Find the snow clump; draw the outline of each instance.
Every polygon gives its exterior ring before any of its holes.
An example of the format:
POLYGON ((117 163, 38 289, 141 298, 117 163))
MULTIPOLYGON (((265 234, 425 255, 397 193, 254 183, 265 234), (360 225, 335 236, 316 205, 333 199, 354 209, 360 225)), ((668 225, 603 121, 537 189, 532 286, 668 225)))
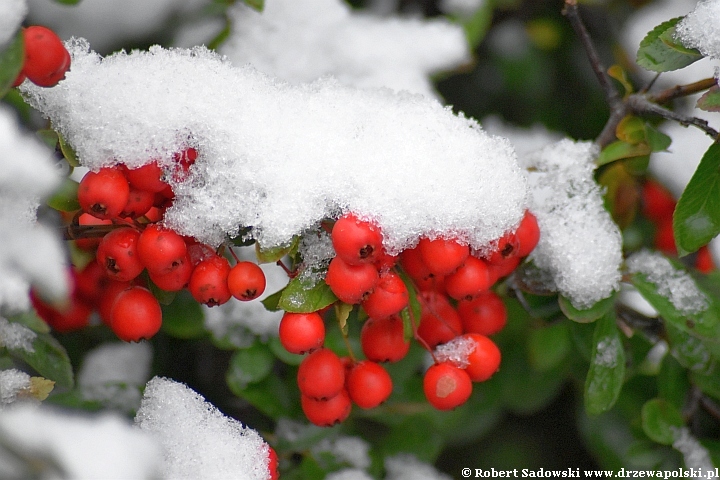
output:
POLYGON ((716 0, 702 0, 696 4, 694 9, 681 20, 676 27, 676 33, 678 38, 686 47, 698 49, 703 55, 711 57, 715 59, 720 59, 720 1, 716 0))
POLYGON ((0 5, 0 50, 3 50, 14 36, 21 26, 23 20, 27 13, 27 7, 26 0, 4 0, 0 5))

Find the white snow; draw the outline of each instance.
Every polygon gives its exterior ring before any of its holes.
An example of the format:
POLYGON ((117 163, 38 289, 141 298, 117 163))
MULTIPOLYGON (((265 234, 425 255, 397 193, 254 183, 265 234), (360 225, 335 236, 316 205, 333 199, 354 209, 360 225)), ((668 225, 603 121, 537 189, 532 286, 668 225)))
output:
POLYGON ((462 18, 470 17, 478 10, 486 4, 488 0, 440 0, 439 7, 443 12, 450 14, 457 15, 462 18))
POLYGON ((12 404, 18 399, 18 395, 31 388, 30 375, 17 369, 8 369, 6 370, 0 370, 0 410, 8 405, 12 404))
POLYGON ((707 449, 695 438, 687 427, 677 428, 673 427, 674 441, 672 446, 682 454, 684 459, 685 467, 691 469, 699 473, 698 477, 709 479, 717 478, 716 471, 707 449))
POLYGON ((333 472, 332 472, 325 476, 325 480, 374 480, 365 470, 354 468, 347 468, 333 472))
POLYGON ((0 5, 0 52, 7 45, 20 28, 21 24, 27 13, 27 7, 26 0, 4 0, 0 5))
POLYGON ((720 1, 714 0, 702 0, 697 3, 694 9, 681 20, 676 28, 676 33, 678 38, 686 47, 698 49, 702 54, 716 59, 720 59, 720 1))
POLYGON ((85 400, 102 402, 105 407, 122 411, 134 411, 140 406, 141 390, 150 377, 150 371, 152 359, 152 347, 148 342, 136 343, 117 343, 103 344, 86 353, 77 376, 78 387, 85 400))
POLYGON ((411 454, 404 453, 385 458, 384 464, 386 471, 386 475, 385 480, 451 480, 450 476, 440 472, 431 465, 421 461, 411 454))
POLYGON ((470 62, 471 58, 462 28, 442 18, 434 19, 409 18, 394 16, 380 17, 354 11, 342 0, 266 0, 261 14, 239 1, 228 10, 233 30, 218 51, 238 66, 249 63, 261 71, 292 83, 307 83, 324 76, 333 76, 344 84, 363 88, 384 87, 435 96, 429 75, 470 62))
POLYGON ((313 452, 318 453, 330 453, 340 462, 344 462, 357 469, 366 469, 370 467, 371 461, 369 453, 370 446, 366 441, 359 437, 340 435, 334 438, 325 438, 312 448, 313 452))
MULTIPOLYGON (((119 415, 106 413, 93 416, 67 413, 44 406, 19 405, 0 411, 0 436, 5 444, 9 444, 22 456, 0 461, 0 478, 29 478, 34 475, 43 478, 72 478, 77 480, 114 479, 158 479, 161 456, 159 446, 149 435, 134 427, 119 415), (25 460, 25 467, 19 462, 20 458, 25 460)), ((5 452, 0 447, 0 456, 5 456, 5 452)))
POLYGON ((476 349, 476 344, 474 340, 463 336, 459 336, 450 341, 436 347, 434 355, 438 362, 443 362, 448 361, 461 368, 466 368, 469 364, 468 356, 476 349))
POLYGON ((688 273, 674 267, 661 253, 643 250, 627 257, 626 264, 629 272, 635 274, 643 274, 647 280, 655 285, 659 294, 667 298, 680 313, 687 315, 700 313, 708 309, 708 301, 704 293, 700 291, 692 278, 688 273))
POLYGON ((596 354, 593 361, 597 365, 609 368, 616 367, 617 363, 618 352, 622 349, 622 345, 620 339, 616 337, 610 338, 602 338, 596 346, 596 354))
POLYGON ((596 146, 588 142, 575 142, 565 139, 545 147, 521 159, 525 167, 534 169, 528 175, 532 193, 530 208, 537 218, 541 233, 539 244, 530 256, 536 266, 550 274, 559 292, 568 298, 576 308, 588 308, 598 301, 608 297, 619 288, 622 253, 622 241, 620 232, 603 205, 602 191, 593 179, 594 161, 597 154, 596 146))
POLYGON ((41 199, 48 195, 58 186, 60 179, 51 163, 51 152, 35 138, 21 130, 11 109, 0 105, 0 311, 15 313, 26 310, 30 307, 27 293, 31 284, 35 285, 42 295, 54 299, 65 298, 68 292, 64 249, 56 233, 36 222, 36 211, 41 199), (27 248, 32 245, 32 252, 27 248))
POLYGON ((134 420, 141 430, 155 437, 162 447, 164 459, 163 474, 165 479, 190 479, 195 480, 235 478, 241 480, 266 480, 268 473, 268 462, 269 448, 257 432, 226 416, 201 396, 183 384, 165 378, 155 377, 147 384, 140 408, 134 420))
MULTIPOLYGON (((12 323, 0 316, 0 346, 12 350, 24 350, 30 353, 34 352, 33 342, 37 336, 36 333, 25 326, 18 323, 12 323)), ((26 291, 22 293, 26 296, 26 291)))
POLYGON ((373 219, 383 228, 385 245, 392 253, 415 244, 421 235, 457 235, 479 250, 518 224, 525 208, 527 187, 511 146, 505 139, 488 136, 475 121, 456 115, 435 101, 417 95, 395 94, 387 90, 364 90, 345 87, 330 78, 299 86, 282 83, 249 67, 235 68, 207 49, 170 50, 154 47, 148 52, 130 52, 100 59, 82 40, 69 44, 74 64, 65 81, 50 90, 23 86, 31 104, 41 111, 75 148, 82 163, 94 169, 120 161, 135 167, 155 159, 168 166, 173 152, 190 143, 201 151, 189 181, 174 185, 178 198, 165 216, 168 226, 216 246, 241 225, 254 225, 254 235, 264 247, 281 245, 326 217, 350 210, 373 219))

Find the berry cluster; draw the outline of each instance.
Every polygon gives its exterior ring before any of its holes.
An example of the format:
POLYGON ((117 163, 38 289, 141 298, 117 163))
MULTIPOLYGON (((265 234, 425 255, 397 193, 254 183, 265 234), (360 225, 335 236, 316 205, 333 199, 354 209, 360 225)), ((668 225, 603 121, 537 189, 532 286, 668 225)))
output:
MULTIPOLYGON (((677 251, 673 229, 673 214, 677 203, 675 198, 663 185, 652 179, 648 179, 643 183, 641 195, 642 203, 642 213, 654 226, 653 247, 667 255, 677 256, 677 251)), ((714 270, 715 266, 707 246, 703 246, 698 250, 694 260, 694 267, 705 274, 714 270)))
POLYGON ((69 331, 87 326, 92 310, 97 310, 101 318, 121 340, 132 341, 150 338, 158 332, 162 323, 161 307, 150 287, 174 293, 186 288, 197 302, 210 306, 223 304, 233 297, 245 301, 253 300, 262 294, 265 288, 265 275, 257 263, 237 261, 234 266, 211 247, 179 234, 161 224, 165 209, 172 204, 175 193, 165 179, 167 174, 181 180, 186 177, 198 154, 194 148, 188 147, 175 155, 172 165, 164 170, 156 161, 134 169, 119 165, 88 172, 79 183, 77 196, 81 209, 74 218, 76 228, 103 233, 101 238, 77 238, 76 243, 79 248, 93 253, 96 259, 79 271, 71 270, 74 286, 70 308, 59 309, 50 307, 33 295, 39 315, 58 331, 69 331))
POLYGON ((22 30, 25 52, 22 70, 14 81, 13 86, 17 86, 27 79, 40 87, 52 87, 65 78, 65 74, 70 69, 71 57, 60 38, 51 29, 41 26, 30 26, 22 30))
POLYGON ((283 314, 279 331, 281 344, 291 353, 308 355, 301 362, 297 379, 303 410, 309 420, 317 425, 328 426, 344 420, 349 414, 353 403, 363 409, 375 408, 392 394, 392 379, 380 363, 401 361, 409 351, 408 318, 412 337, 433 354, 435 362, 424 374, 424 389, 428 402, 437 409, 448 410, 463 404, 471 395, 472 383, 488 380, 499 368, 501 352, 489 336, 501 331, 506 322, 507 313, 501 298, 490 289, 500 279, 510 274, 538 243, 540 234, 536 219, 527 211, 518 228, 498 239, 493 250, 482 255, 456 239, 422 238, 416 247, 404 250, 397 256, 389 256, 383 248, 382 233, 378 227, 351 214, 344 215, 335 222, 331 234, 335 254, 328 267, 325 282, 340 301, 350 305, 359 305, 368 317, 361 330, 360 341, 365 360, 342 358, 324 346, 325 328, 321 312, 283 314), (419 318, 413 315, 411 302, 419 306, 419 318))

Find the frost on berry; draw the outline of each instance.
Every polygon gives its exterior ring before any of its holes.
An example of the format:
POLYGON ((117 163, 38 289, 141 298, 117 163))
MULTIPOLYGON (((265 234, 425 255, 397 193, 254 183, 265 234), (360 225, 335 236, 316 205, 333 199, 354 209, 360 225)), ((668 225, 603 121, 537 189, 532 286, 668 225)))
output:
POLYGON ((434 352, 434 356, 438 362, 449 362, 460 368, 466 368, 469 364, 468 356, 475 350, 476 346, 475 341, 468 337, 464 336, 460 336, 444 344, 437 346, 434 352))
POLYGON ((421 236, 436 236, 454 232, 475 249, 487 245, 518 224, 526 207, 527 184, 508 140, 488 135, 476 121, 454 113, 433 99, 387 90, 366 90, 346 87, 327 77, 308 85, 293 87, 246 66, 236 68, 217 54, 203 48, 169 50, 158 47, 100 58, 83 39, 68 43, 74 63, 65 80, 52 89, 40 89, 26 83, 20 88, 30 103, 49 118, 75 150, 81 163, 94 170, 120 162, 132 169, 154 161, 168 172, 176 155, 191 139, 199 154, 186 179, 179 181, 167 176, 176 196, 163 221, 168 227, 216 247, 229 235, 238 235, 238 225, 253 226, 252 234, 264 248, 288 244, 294 236, 349 211, 375 222, 383 231, 383 245, 390 255, 414 245, 421 236))

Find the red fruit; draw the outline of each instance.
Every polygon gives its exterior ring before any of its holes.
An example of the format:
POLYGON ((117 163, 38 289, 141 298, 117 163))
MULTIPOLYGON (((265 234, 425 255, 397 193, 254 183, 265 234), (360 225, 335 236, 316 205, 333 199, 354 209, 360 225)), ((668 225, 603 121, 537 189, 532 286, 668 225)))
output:
POLYGON ((420 283, 433 276, 429 269, 422 259, 419 248, 405 249, 400 255, 400 264, 402 268, 415 282, 420 283))
POLYGON ((155 275, 165 274, 177 268, 184 262, 187 257, 187 246, 185 240, 174 231, 156 224, 147 227, 142 233, 139 238, 137 246, 137 252, 141 261, 148 271, 157 274, 155 275))
POLYGON ((12 88, 17 87, 22 84, 25 80, 26 79, 26 75, 21 71, 17 76, 11 86, 14 87, 12 88))
POLYGON ((647 218, 655 222, 666 220, 671 218, 673 214, 676 205, 676 201, 670 192, 662 185, 656 181, 648 179, 643 185, 641 194, 642 202, 642 212, 647 218))
POLYGON ((523 218, 515 234, 519 244, 517 253, 519 257, 524 257, 530 254, 534 249, 538 243, 540 238, 540 231, 536 216, 528 210, 526 210, 523 218))
POLYGON ((381 318, 390 316, 399 312, 407 306, 409 297, 407 289, 401 278, 394 271, 385 271, 379 275, 379 280, 374 289, 362 302, 363 308, 368 315, 373 318, 381 318))
POLYGON ((77 194, 78 201, 83 211, 101 219, 111 219, 119 216, 128 202, 130 189, 127 179, 118 168, 102 168, 97 172, 88 172, 80 181, 77 194))
POLYGON ((357 405, 364 409, 375 408, 386 400, 390 396, 393 386, 391 377, 385 369, 377 363, 366 360, 358 363, 350 369, 346 382, 346 387, 351 400, 357 405))
POLYGON ((137 243, 141 233, 130 227, 123 227, 113 230, 104 236, 97 250, 96 257, 98 262, 104 270, 108 277, 118 281, 130 281, 139 275, 142 271, 144 267, 138 255, 137 248, 137 243))
POLYGON ((176 165, 173 171, 173 179, 179 182, 184 181, 189 175, 189 169, 195 162, 198 156, 198 152, 194 147, 189 147, 177 153, 172 157, 176 163, 176 165))
POLYGON ((108 283, 103 286, 100 299, 97 305, 97 309, 102 321, 109 326, 111 322, 111 313, 113 305, 119 294, 132 286, 131 282, 126 282, 116 281, 109 279, 108 283))
POLYGON ((374 265, 370 263, 366 263, 357 265, 351 265, 347 263, 339 257, 335 257, 330 262, 326 276, 325 281, 335 295, 342 301, 348 304, 355 304, 360 302, 375 286, 379 278, 378 272, 374 265))
POLYGON ((301 406, 304 413, 310 422, 318 426, 327 427, 340 423, 348 417, 351 411, 352 406, 350 398, 344 389, 330 399, 315 399, 301 394, 301 406))
POLYGON ((442 362, 437 364, 432 365, 426 372, 423 379, 423 387, 425 395, 429 403, 435 408, 439 410, 450 410, 465 403, 472 393, 472 382, 466 371, 446 362, 442 362))
POLYGON ((487 291, 472 299, 458 302, 457 311, 462 323, 463 331, 467 333, 475 333, 488 336, 496 333, 503 329, 507 320, 507 310, 501 298, 495 293, 491 291, 487 291))
POLYGON ((493 280, 493 284, 500 279, 509 275, 515 270, 522 261, 522 257, 518 255, 519 256, 514 256, 507 259, 503 262, 499 264, 495 265, 487 264, 490 271, 491 280, 493 280))
POLYGON ((417 332, 418 337, 427 344, 430 348, 434 348, 439 344, 447 342, 463 333, 461 321, 457 312, 444 295, 433 292, 424 292, 421 294, 422 306, 422 313, 417 332))
POLYGON ((264 292, 266 285, 266 278, 262 269, 256 264, 252 262, 239 262, 230 270, 227 281, 229 290, 236 299, 243 301, 248 301, 256 299, 264 292))
POLYGON ((469 256, 457 270, 445 277, 444 283, 445 291, 453 298, 457 300, 472 297, 480 293, 489 289, 493 284, 495 280, 493 273, 486 262, 473 256, 469 256))
POLYGON ((86 327, 89 323, 89 318, 92 312, 92 306, 74 293, 73 293, 68 304, 57 308, 53 306, 49 305, 39 298, 35 292, 31 290, 30 295, 30 300, 38 315, 53 329, 61 333, 73 331, 86 327))
POLYGON ((345 381, 345 368, 341 360, 332 350, 325 348, 321 348, 311 353, 303 359, 298 369, 297 380, 299 390, 305 396, 316 399, 328 399, 334 397, 343 389, 345 381))
POLYGON ((715 265, 711 254, 707 246, 704 246, 699 249, 697 253, 695 262, 695 266, 700 272, 705 273, 709 273, 715 269, 715 265))
MULTIPOLYGON (((111 225, 113 220, 105 219, 100 219, 88 213, 82 213, 78 218, 78 224, 82 226, 107 225, 111 225)), ((100 243, 103 237, 99 236, 98 237, 80 238, 76 239, 75 243, 77 247, 83 250, 88 251, 94 250, 100 243)))
POLYGON ((432 274, 437 275, 446 275, 451 273, 457 269, 465 260, 469 256, 470 250, 467 245, 462 245, 454 240, 448 240, 441 238, 430 240, 427 238, 422 238, 418 245, 422 260, 432 274))
POLYGON ((654 239, 654 245, 656 249, 668 255, 677 255, 677 250, 673 231, 672 218, 668 218, 658 223, 654 239))
POLYGON ((366 321, 361 330, 361 346, 365 357, 369 360, 377 362, 397 362, 406 356, 410 347, 410 342, 405 340, 403 324, 402 320, 397 316, 376 319, 371 318, 366 321))
POLYGON ((122 217, 138 218, 144 215, 153 207, 154 199, 154 194, 145 190, 141 190, 131 186, 130 188, 128 201, 121 213, 122 217))
POLYGON ((106 275, 101 265, 96 261, 90 261, 86 266, 75 275, 75 294, 86 303, 92 306, 98 305, 106 287, 111 281, 106 275))
POLYGON ((501 360, 501 354, 499 349, 495 343, 486 336, 474 333, 464 334, 464 337, 472 339, 475 343, 475 348, 468 357, 469 364, 465 369, 469 377, 472 381, 479 382, 485 381, 492 377, 493 374, 498 371, 501 360))
POLYGON ((210 245, 195 242, 194 240, 189 242, 186 239, 188 254, 193 265, 196 266, 201 262, 217 255, 215 251, 210 245))
POLYGON ((62 80, 70 66, 70 56, 60 38, 51 30, 42 26, 31 26, 23 29, 23 33, 25 48, 25 58, 23 66, 23 73, 36 85, 44 87, 52 87, 62 80))
POLYGON ((155 161, 134 169, 129 169, 126 171, 126 175, 130 184, 139 189, 157 193, 162 191, 169 185, 162 180, 163 175, 163 171, 155 161))
POLYGON ((286 312, 282 318, 279 327, 279 338, 282 345, 288 352, 296 354, 303 354, 322 347, 325 337, 325 328, 324 321, 318 312, 306 313, 296 313, 286 312))
POLYGON ((232 296, 228 288, 227 279, 231 268, 229 262, 225 258, 215 255, 205 260, 201 261, 194 269, 188 284, 188 289, 195 300, 210 307, 216 306, 226 303, 232 296))
POLYGON ((278 461, 278 457, 276 451, 272 447, 268 447, 269 449, 268 462, 269 480, 279 480, 278 461))
POLYGON ((486 261, 491 264, 501 264, 508 259, 518 255, 519 245, 519 241, 514 232, 509 232, 502 236, 498 241, 498 243, 486 258, 486 261))
POLYGON ((351 265, 356 265, 364 263, 371 263, 382 256, 383 251, 382 244, 382 235, 379 228, 369 222, 358 219, 354 214, 346 214, 337 220, 332 230, 331 237, 333 245, 338 257, 342 258, 345 262, 351 265))
POLYGON ((149 339, 159 331, 162 323, 162 312, 158 301, 150 291, 143 287, 133 286, 121 292, 116 298, 111 310, 111 316, 110 327, 119 338, 127 342, 136 342, 142 339, 149 339))
POLYGON ((191 262, 189 257, 186 253, 186 256, 179 260, 176 266, 171 270, 164 273, 156 273, 148 270, 148 273, 151 280, 156 286, 165 291, 177 291, 181 290, 187 286, 193 271, 194 267, 191 262))

